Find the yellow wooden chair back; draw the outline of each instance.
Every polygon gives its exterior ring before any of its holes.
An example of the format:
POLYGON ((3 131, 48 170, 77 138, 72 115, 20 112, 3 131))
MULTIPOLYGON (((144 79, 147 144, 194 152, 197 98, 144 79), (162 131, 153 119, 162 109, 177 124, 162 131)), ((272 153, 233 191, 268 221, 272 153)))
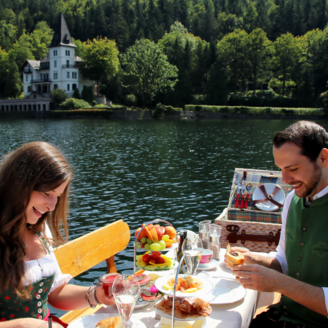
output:
MULTIPOLYGON (((120 220, 96 230, 60 246, 55 250, 55 254, 62 272, 72 275, 74 277, 88 270, 101 262, 106 261, 107 265, 107 273, 112 272, 117 272, 114 261, 114 255, 125 249, 129 242, 130 238, 130 230, 128 224, 120 220)), ((79 310, 70 311, 61 317, 64 322, 69 323, 78 318, 85 315, 91 314, 98 310, 99 306, 95 309, 90 309, 90 308, 79 310)))

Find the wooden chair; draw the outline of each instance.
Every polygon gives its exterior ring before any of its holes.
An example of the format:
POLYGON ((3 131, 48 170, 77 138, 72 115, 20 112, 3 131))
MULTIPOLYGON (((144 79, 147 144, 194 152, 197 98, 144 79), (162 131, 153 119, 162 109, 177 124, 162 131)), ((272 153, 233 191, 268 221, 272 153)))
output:
MULTIPOLYGON (((73 278, 102 262, 107 261, 107 273, 117 272, 114 261, 114 255, 125 249, 129 242, 130 238, 130 230, 128 224, 120 220, 89 233, 65 244, 59 247, 55 250, 55 254, 62 272, 72 275, 73 278)), ((102 306, 98 305, 95 309, 88 308, 70 311, 65 314, 60 319, 66 323, 70 323, 74 320, 80 317, 94 313, 102 306)))

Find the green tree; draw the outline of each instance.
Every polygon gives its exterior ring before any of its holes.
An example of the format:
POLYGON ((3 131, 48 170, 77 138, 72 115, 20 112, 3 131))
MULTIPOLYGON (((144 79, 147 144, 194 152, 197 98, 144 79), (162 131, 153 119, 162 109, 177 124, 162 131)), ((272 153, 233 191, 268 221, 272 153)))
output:
POLYGON ((242 28, 243 24, 243 19, 233 14, 227 14, 224 12, 218 14, 218 38, 221 39, 226 35, 238 29, 242 28))
POLYGON ((119 52, 116 46, 115 41, 109 40, 105 37, 106 38, 98 38, 91 40, 93 41, 88 40, 86 44, 84 54, 83 61, 81 65, 82 75, 92 80, 96 80, 98 86, 97 91, 97 95, 99 95, 99 89, 100 83, 104 83, 117 74, 119 67, 119 57, 118 59, 119 52))
POLYGON ((263 77, 263 73, 269 70, 270 60, 271 55, 273 51, 271 41, 267 37, 266 33, 260 28, 252 31, 248 36, 248 46, 249 58, 251 73, 254 83, 254 95, 255 97, 255 92, 257 88, 257 82, 259 78, 263 77))
POLYGON ((143 108, 145 108, 147 98, 152 98, 155 94, 168 89, 172 89, 176 82, 177 72, 177 68, 169 63, 167 57, 158 45, 146 39, 143 39, 138 41, 132 46, 128 48, 125 54, 121 55, 121 61, 124 68, 125 74, 129 79, 128 82, 130 86, 134 86, 142 96, 143 102, 143 108))
POLYGON ((16 37, 16 30, 15 26, 11 24, 7 24, 6 21, 2 20, 0 22, 0 47, 6 50, 7 51, 9 51, 12 45, 15 41, 16 37))
POLYGON ((227 103, 228 94, 227 81, 225 71, 217 61, 211 67, 209 73, 208 78, 205 89, 206 99, 206 103, 210 105, 226 105, 227 103))
POLYGON ((78 88, 75 88, 74 93, 73 91, 73 96, 72 97, 77 99, 81 99, 80 93, 78 88))
POLYGON ((292 34, 288 33, 282 35, 274 42, 274 46, 273 63, 276 70, 279 76, 281 76, 283 82, 282 95, 284 98, 285 92, 286 80, 291 77, 291 74, 296 66, 302 58, 302 50, 299 38, 294 38, 292 34))
POLYGON ((249 66, 248 43, 248 34, 243 30, 238 29, 233 32, 225 36, 222 40, 218 42, 217 47, 218 57, 219 61, 223 67, 226 67, 228 80, 233 84, 234 94, 237 90, 237 86, 241 86, 245 83, 247 76, 249 73, 249 66))
POLYGON ((245 30, 249 33, 255 29, 256 28, 257 20, 257 16, 258 16, 255 3, 254 2, 250 2, 248 6, 244 15, 243 20, 245 30))
POLYGON ((51 91, 50 95, 53 101, 57 105, 58 105, 63 102, 67 99, 67 95, 65 91, 66 90, 58 89, 53 89, 55 90, 51 91))

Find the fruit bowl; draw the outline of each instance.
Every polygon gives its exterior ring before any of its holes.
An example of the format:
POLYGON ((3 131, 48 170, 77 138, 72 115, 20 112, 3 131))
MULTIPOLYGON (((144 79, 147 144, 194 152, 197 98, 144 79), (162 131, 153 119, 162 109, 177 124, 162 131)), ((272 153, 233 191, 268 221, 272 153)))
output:
MULTIPOLYGON (((173 243, 171 246, 164 248, 166 249, 158 250, 160 251, 164 251, 178 248, 179 244, 180 243, 175 242, 177 243, 173 243)), ((144 247, 136 247, 136 250, 145 251, 149 251, 149 249, 145 249, 144 247)))
POLYGON ((159 252, 151 252, 149 251, 145 253, 146 254, 136 256, 136 266, 139 268, 150 271, 160 271, 169 270, 173 269, 176 263, 176 261, 164 255, 159 252))

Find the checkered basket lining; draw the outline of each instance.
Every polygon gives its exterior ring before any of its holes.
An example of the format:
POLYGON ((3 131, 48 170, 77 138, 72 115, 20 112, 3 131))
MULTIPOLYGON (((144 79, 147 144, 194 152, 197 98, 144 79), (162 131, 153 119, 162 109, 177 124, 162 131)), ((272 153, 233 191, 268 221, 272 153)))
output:
POLYGON ((252 200, 252 196, 255 189, 261 184, 270 183, 274 183, 279 185, 283 190, 286 196, 291 190, 290 185, 283 183, 280 171, 272 171, 262 170, 248 169, 236 168, 235 170, 229 202, 228 212, 227 219, 230 220, 245 221, 281 224, 281 215, 282 209, 272 212, 261 211, 253 204, 252 200), (239 209, 234 207, 237 193, 238 182, 242 179, 244 171, 247 171, 247 177, 245 183, 246 185, 250 183, 253 184, 249 192, 248 208, 244 210, 239 209))

